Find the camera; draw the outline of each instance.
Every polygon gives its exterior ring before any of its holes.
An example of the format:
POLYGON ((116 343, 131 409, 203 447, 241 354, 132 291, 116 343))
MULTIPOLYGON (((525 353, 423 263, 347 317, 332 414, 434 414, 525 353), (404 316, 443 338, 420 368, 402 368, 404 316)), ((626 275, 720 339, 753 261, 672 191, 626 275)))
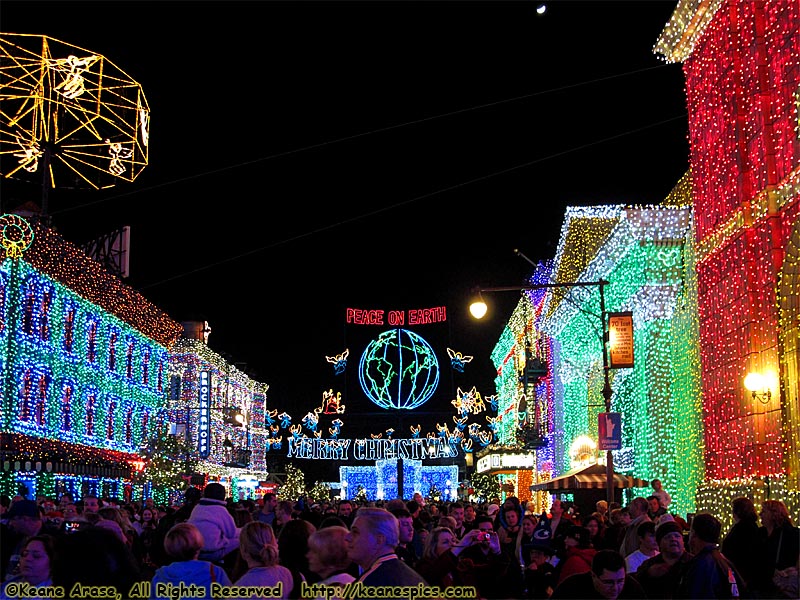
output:
POLYGON ((491 538, 491 534, 488 532, 482 532, 477 536, 479 541, 489 541, 491 538))
POLYGON ((79 531, 81 527, 82 523, 79 521, 64 521, 63 525, 65 533, 73 533, 79 531))

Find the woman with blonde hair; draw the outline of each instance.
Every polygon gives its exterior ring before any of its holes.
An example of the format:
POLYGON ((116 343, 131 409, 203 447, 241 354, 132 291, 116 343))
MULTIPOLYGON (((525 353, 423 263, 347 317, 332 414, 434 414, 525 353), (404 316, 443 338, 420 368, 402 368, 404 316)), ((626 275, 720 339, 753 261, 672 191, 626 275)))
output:
POLYGON ((289 569, 279 564, 279 553, 277 540, 271 526, 263 522, 257 521, 252 521, 245 524, 240 532, 239 543, 240 555, 247 565, 247 571, 235 582, 235 586, 267 586, 273 588, 280 585, 280 594, 269 596, 273 598, 288 598, 293 586, 293 576, 289 569))
MULTIPOLYGON (((320 584, 331 586, 342 586, 355 580, 354 576, 348 571, 352 563, 348 555, 345 538, 350 531, 344 526, 333 525, 318 530, 311 534, 308 540, 308 549, 307 556, 310 570, 321 577, 320 584)), ((341 597, 341 593, 332 597, 334 598, 341 597)))

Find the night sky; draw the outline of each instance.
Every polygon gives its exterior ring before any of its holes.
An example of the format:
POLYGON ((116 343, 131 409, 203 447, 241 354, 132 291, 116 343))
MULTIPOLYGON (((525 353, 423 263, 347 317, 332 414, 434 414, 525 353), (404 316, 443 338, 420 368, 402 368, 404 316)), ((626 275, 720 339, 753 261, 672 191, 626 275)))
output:
MULTIPOLYGON (((348 341, 345 308, 397 310, 447 306, 447 330, 436 341, 475 357, 458 383, 470 383, 485 395, 493 394, 494 369, 488 357, 519 297, 515 293, 495 294, 493 317, 477 323, 467 316, 467 297, 472 286, 521 284, 534 268, 513 249, 536 261, 554 257, 566 206, 660 203, 688 168, 687 120, 681 66, 665 63, 651 51, 674 9, 676 1, 550 2, 543 17, 536 13, 537 2, 49 2, 5 0, 0 4, 0 28, 3 32, 42 34, 102 55, 142 85, 151 111, 149 165, 136 180, 104 191, 55 189, 48 195, 53 227, 77 244, 125 225, 131 226, 131 276, 127 282, 177 320, 206 319, 212 327, 210 346, 270 385, 268 404, 299 416, 321 403, 321 391, 329 387, 332 366, 324 358, 342 352, 348 341)), ((42 195, 37 186, 3 180, 2 213, 42 195)), ((352 407, 365 405, 352 381, 347 387, 352 407)), ((440 393, 429 410, 449 410, 449 399, 440 393)))

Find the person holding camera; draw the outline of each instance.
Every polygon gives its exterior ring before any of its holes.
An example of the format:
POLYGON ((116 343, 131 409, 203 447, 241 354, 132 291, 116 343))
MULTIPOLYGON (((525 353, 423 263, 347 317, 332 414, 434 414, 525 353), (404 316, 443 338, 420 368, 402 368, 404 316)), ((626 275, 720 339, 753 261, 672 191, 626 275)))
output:
POLYGON ((518 562, 502 552, 498 534, 494 530, 493 519, 487 515, 476 516, 476 528, 468 532, 460 542, 465 546, 458 556, 458 571, 462 577, 461 585, 475 587, 479 596, 483 598, 521 598, 523 591, 522 574, 518 562))
POLYGON ((433 528, 424 542, 422 556, 414 567, 417 572, 430 584, 442 588, 459 585, 458 574, 458 557, 462 550, 470 545, 471 541, 467 536, 460 541, 450 528, 441 526, 433 528))

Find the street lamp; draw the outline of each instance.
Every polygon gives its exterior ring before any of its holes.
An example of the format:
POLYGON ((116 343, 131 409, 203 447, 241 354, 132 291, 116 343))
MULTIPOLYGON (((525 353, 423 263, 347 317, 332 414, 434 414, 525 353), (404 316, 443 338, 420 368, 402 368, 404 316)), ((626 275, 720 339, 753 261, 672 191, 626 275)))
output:
MULTIPOLYGON (((486 315, 488 308, 482 296, 482 292, 503 292, 514 291, 519 292, 531 290, 555 288, 593 287, 599 287, 600 305, 600 315, 602 330, 602 346, 604 385, 602 392, 606 413, 611 413, 611 403, 612 391, 610 383, 608 349, 608 333, 606 323, 606 314, 604 288, 610 283, 602 278, 595 281, 586 281, 566 283, 548 283, 507 286, 475 288, 469 309, 474 318, 479 319, 486 315)), ((612 451, 607 449, 606 466, 606 477, 607 499, 609 503, 614 502, 614 473, 612 451)))
POLYGON ((744 387, 751 392, 753 399, 757 399, 764 404, 769 404, 772 394, 772 383, 769 377, 757 372, 750 372, 744 379, 744 387))

